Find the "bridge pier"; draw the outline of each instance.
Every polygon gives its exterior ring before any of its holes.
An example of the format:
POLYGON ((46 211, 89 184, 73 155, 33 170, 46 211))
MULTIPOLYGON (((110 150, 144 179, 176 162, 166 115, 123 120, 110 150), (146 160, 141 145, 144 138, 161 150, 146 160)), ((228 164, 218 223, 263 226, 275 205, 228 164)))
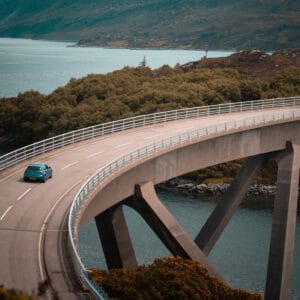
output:
POLYGON ((272 229, 269 256, 267 278, 265 290, 265 300, 286 300, 290 299, 291 293, 291 283, 294 252, 295 231, 297 214, 297 205, 299 181, 300 153, 300 145, 287 142, 287 149, 280 154, 277 159, 278 163, 277 188, 274 205, 272 229))
POLYGON ((155 233, 174 256, 178 255, 184 258, 192 259, 198 261, 205 267, 206 267, 210 275, 219 279, 224 282, 224 280, 217 270, 184 229, 162 203, 157 196, 153 182, 146 182, 135 185, 135 195, 125 200, 123 204, 127 205, 137 211, 155 233))
POLYGON ((118 268, 132 268, 137 266, 136 256, 133 248, 128 229, 124 215, 121 204, 109 209, 95 217, 95 219, 99 235, 102 245, 107 265, 109 269, 118 268))
POLYGON ((219 279, 224 282, 224 280, 210 261, 198 246, 157 197, 152 181, 140 184, 136 185, 134 195, 126 199, 116 206, 109 209, 95 217, 97 228, 102 245, 107 265, 109 269, 126 267, 133 268, 137 266, 137 262, 125 219, 121 205, 126 205, 136 210, 174 256, 178 255, 184 258, 192 259, 200 262, 207 269, 211 276, 219 279))
POLYGON ((153 182, 149 181, 136 185, 134 195, 122 201, 95 217, 97 226, 107 262, 108 268, 135 267, 137 262, 121 205, 126 205, 137 211, 173 255, 177 255, 198 261, 207 269, 211 276, 224 280, 207 257, 241 202, 262 164, 265 159, 275 158, 278 163, 277 192, 275 197, 267 277, 265 291, 265 300, 290 300, 292 271, 294 251, 295 230, 297 214, 297 203, 299 179, 300 155, 300 145, 288 142, 286 149, 253 156, 246 160, 240 172, 224 197, 218 204, 193 242, 191 238, 158 198, 155 191, 153 182))
POLYGON ((266 158, 266 155, 262 154, 257 156, 249 157, 245 162, 241 170, 236 178, 230 186, 228 190, 222 199, 218 203, 214 210, 211 214, 206 222, 201 229, 198 235, 196 236, 195 241, 200 248, 201 248, 205 255, 209 255, 210 252, 219 238, 240 204, 242 201, 255 177, 261 167, 263 162, 266 158))

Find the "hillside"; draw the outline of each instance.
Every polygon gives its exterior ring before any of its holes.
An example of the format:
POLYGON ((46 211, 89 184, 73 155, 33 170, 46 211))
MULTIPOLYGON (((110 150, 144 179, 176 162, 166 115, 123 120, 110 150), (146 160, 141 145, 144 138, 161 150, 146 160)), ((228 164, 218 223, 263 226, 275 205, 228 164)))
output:
POLYGON ((300 94, 300 80, 299 49, 276 52, 271 55, 256 51, 242 51, 228 57, 216 59, 210 58, 173 68, 166 66, 153 70, 147 67, 127 68, 106 74, 92 74, 79 79, 71 79, 67 85, 59 88, 48 95, 43 95, 38 92, 32 91, 21 93, 15 98, 0 98, 0 141, 3 141, 0 149, 7 150, 21 146, 68 131, 104 122, 138 115, 179 108, 221 103, 287 96, 295 96, 300 94))
POLYGON ((122 47, 182 48, 237 49, 258 49, 269 50, 300 47, 300 9, 298 0, 223 0, 188 0, 184 1, 164 0, 107 0, 0 0, 0 36, 57 39, 80 41, 79 45, 122 47))

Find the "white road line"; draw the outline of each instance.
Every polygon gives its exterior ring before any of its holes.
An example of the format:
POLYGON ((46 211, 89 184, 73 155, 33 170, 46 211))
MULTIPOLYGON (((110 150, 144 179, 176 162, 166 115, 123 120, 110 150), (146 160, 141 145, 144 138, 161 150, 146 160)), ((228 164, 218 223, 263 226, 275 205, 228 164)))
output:
POLYGON ((9 206, 8 208, 3 214, 0 219, 2 221, 10 210, 13 208, 13 205, 9 206))
POLYGON ((43 268, 43 258, 42 260, 43 252, 42 254, 43 248, 43 241, 45 233, 45 231, 47 228, 48 222, 53 212, 56 207, 65 196, 74 188, 80 183, 90 177, 90 175, 88 175, 81 179, 72 186, 64 193, 62 195, 59 199, 58 198, 48 213, 45 219, 44 220, 40 233, 39 237, 38 252, 38 258, 40 273, 42 281, 44 281, 46 277, 46 275, 43 268))
POLYGON ((195 127, 189 127, 185 128, 179 129, 172 131, 174 132, 187 131, 185 130, 195 129, 195 127))
POLYGON ((22 168, 19 169, 12 173, 6 176, 1 179, 0 178, 0 183, 9 178, 13 176, 23 170, 25 168, 20 169, 22 168))
POLYGON ((79 163, 79 161, 78 161, 71 163, 67 165, 60 169, 63 170, 64 170, 74 165, 79 163))
POLYGON ((144 140, 153 138, 159 136, 161 136, 161 134, 155 134, 157 135, 148 136, 144 138, 144 140))
POLYGON ((21 200, 29 191, 31 191, 32 188, 30 188, 27 190, 21 195, 17 198, 17 201, 21 200))
POLYGON ((47 229, 47 232, 69 232, 69 230, 67 229, 63 230, 59 229, 47 229))
POLYGON ((90 155, 86 156, 86 159, 88 159, 100 154, 104 153, 104 151, 100 151, 95 153, 94 153, 90 155))
POLYGON ((117 146, 114 147, 117 148, 118 148, 131 144, 131 142, 127 142, 127 143, 117 145, 117 146))

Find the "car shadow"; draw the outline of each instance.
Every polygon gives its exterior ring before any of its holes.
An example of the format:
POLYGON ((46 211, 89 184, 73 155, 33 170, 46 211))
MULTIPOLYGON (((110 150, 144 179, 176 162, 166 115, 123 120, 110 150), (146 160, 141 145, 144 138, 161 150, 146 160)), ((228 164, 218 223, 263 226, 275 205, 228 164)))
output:
POLYGON ((29 183, 38 184, 36 183, 41 183, 43 182, 37 181, 24 181, 24 179, 23 178, 19 178, 18 181, 18 182, 29 183))

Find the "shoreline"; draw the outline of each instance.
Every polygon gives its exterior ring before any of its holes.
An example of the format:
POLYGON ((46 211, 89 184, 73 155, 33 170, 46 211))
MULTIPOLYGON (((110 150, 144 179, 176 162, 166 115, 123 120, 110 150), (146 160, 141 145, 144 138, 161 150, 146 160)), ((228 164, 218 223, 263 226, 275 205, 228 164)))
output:
MULTIPOLYGON (((134 47, 126 46, 128 47, 122 46, 116 47, 118 46, 98 45, 91 45, 79 44, 77 43, 69 46, 67 47, 90 48, 94 48, 111 49, 115 49, 134 50, 157 50, 155 51, 164 50, 168 50, 173 51, 177 50, 188 51, 200 51, 204 52, 207 50, 200 48, 185 48, 177 47, 179 48, 173 47, 134 47)), ((235 53, 237 49, 232 49, 226 48, 228 49, 209 49, 208 53, 211 52, 221 51, 224 52, 235 53)))
MULTIPOLYGON (((218 202, 228 189, 230 184, 221 183, 211 184, 207 184, 203 183, 199 184, 190 180, 188 180, 177 178, 175 178, 168 181, 158 184, 157 188, 162 191, 168 191, 197 198, 202 196, 207 197, 207 201, 218 202)), ((247 193, 241 203, 242 207, 243 206, 254 208, 272 208, 274 202, 276 191, 276 185, 252 184, 249 189, 247 193)), ((299 187, 298 200, 300 197, 300 189, 299 187)))

